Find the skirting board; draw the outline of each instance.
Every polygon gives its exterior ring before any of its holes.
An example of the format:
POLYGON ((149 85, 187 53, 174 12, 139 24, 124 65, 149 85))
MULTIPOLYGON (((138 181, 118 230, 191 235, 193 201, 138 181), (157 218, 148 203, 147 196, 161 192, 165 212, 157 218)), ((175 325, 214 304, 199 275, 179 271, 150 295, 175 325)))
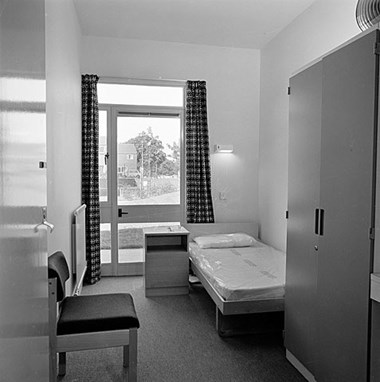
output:
POLYGON ((288 350, 286 350, 286 357, 291 364, 297 369, 308 382, 316 382, 315 378, 314 377, 309 371, 307 368, 305 368, 303 364, 288 350))
POLYGON ((188 286, 184 287, 163 287, 147 288, 145 291, 145 297, 154 297, 163 296, 178 295, 182 295, 189 294, 189 290, 188 286))

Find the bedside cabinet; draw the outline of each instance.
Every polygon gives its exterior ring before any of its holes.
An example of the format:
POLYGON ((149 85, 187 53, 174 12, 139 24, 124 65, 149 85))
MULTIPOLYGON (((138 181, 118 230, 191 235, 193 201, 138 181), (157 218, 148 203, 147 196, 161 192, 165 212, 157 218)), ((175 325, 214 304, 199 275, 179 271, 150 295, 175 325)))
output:
POLYGON ((144 229, 145 253, 144 273, 145 297, 156 296, 189 294, 188 279, 189 262, 188 251, 188 242, 189 232, 182 227, 175 228, 165 227, 154 227, 144 229))

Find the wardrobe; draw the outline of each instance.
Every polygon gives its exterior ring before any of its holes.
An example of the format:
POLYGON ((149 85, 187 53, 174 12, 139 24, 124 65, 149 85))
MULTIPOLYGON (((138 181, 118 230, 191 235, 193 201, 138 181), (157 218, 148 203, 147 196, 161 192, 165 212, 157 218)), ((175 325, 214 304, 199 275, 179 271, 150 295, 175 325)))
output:
POLYGON ((373 267, 377 162, 377 145, 379 74, 379 30, 373 30, 362 35, 326 55, 290 78, 289 95, 289 168, 285 310, 285 343, 287 359, 310 381, 327 382, 364 382, 370 380, 371 332, 370 276, 373 267))

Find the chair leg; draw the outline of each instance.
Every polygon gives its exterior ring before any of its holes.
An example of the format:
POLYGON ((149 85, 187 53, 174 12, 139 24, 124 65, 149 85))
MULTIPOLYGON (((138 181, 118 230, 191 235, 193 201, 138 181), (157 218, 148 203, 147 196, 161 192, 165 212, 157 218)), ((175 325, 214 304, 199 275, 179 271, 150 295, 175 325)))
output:
POLYGON ((50 361, 49 380, 51 382, 56 382, 57 378, 57 353, 53 350, 55 349, 50 348, 50 361))
POLYGON ((65 375, 66 373, 66 352, 63 352, 59 353, 59 364, 58 375, 61 376, 65 375))
POLYGON ((222 315, 217 305, 215 305, 216 311, 216 330, 219 332, 221 328, 222 322, 222 315))
MULTIPOLYGON (((129 330, 129 339, 128 360, 129 365, 128 374, 128 382, 137 382, 137 328, 134 328, 129 330)), ((124 356, 125 354, 125 346, 124 348, 124 356)))
POLYGON ((129 345, 125 345, 124 347, 123 345, 123 367, 126 368, 129 366, 129 345))

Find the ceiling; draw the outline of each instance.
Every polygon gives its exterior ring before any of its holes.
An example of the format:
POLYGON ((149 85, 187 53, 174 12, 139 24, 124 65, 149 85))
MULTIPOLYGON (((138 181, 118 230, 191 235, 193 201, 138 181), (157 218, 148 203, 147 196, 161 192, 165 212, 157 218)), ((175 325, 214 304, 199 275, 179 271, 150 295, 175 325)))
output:
POLYGON ((174 42, 242 48, 260 49, 298 16, 308 8, 315 0, 74 0, 83 35, 174 42))

